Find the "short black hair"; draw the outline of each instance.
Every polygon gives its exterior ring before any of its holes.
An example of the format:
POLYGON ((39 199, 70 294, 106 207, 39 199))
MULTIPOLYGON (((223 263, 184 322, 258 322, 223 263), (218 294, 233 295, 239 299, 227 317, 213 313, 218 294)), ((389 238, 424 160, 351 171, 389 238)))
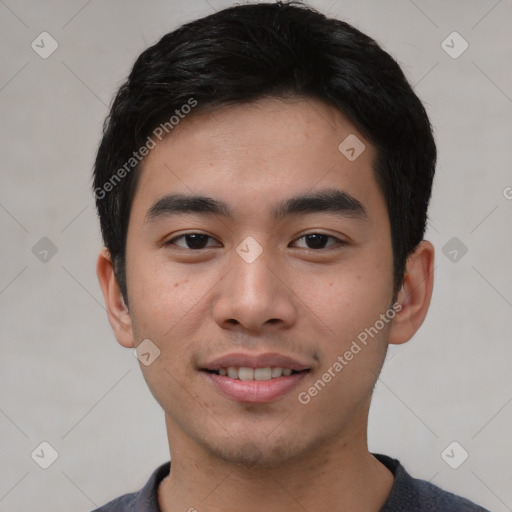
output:
POLYGON ((408 82, 397 62, 372 39, 346 22, 328 17, 311 7, 295 1, 236 5, 186 24, 167 34, 138 57, 126 81, 119 88, 103 127, 103 134, 94 164, 93 186, 103 239, 112 259, 116 278, 126 303, 128 304, 125 257, 127 231, 132 202, 137 184, 141 159, 156 136, 169 133, 183 115, 271 97, 282 98, 316 98, 337 109, 375 146, 377 153, 374 172, 386 202, 390 221, 393 255, 395 296, 403 281, 407 258, 423 239, 437 156, 431 125, 424 107, 408 82))

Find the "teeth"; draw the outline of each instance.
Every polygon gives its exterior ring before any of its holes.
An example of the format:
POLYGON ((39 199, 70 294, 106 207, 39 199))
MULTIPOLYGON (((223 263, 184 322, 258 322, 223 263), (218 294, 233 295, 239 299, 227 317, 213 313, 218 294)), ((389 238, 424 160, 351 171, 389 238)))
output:
POLYGON ((272 371, 270 367, 266 367, 268 368, 258 368, 254 370, 254 379, 258 381, 262 381, 269 380, 272 378, 272 374, 271 376, 272 371))
POLYGON ((220 368, 218 371, 219 375, 223 376, 227 376, 233 379, 239 379, 245 381, 250 381, 254 380, 259 381, 264 381, 283 376, 288 376, 292 374, 292 368, 273 367, 255 368, 257 369, 246 367, 229 367, 227 368, 220 368))
POLYGON ((254 369, 245 367, 240 367, 238 371, 238 378, 241 380, 247 381, 254 380, 254 369))
POLYGON ((283 368, 279 367, 273 367, 271 371, 271 376, 272 378, 279 377, 281 376, 283 372, 283 368))

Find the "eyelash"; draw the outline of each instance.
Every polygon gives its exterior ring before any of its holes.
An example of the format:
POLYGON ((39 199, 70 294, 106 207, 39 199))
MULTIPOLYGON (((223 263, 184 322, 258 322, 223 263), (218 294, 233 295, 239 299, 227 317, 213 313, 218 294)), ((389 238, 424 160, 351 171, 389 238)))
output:
MULTIPOLYGON (((341 246, 346 245, 346 242, 335 237, 324 233, 316 232, 312 232, 303 235, 300 237, 294 240, 294 242, 299 240, 304 239, 309 236, 316 235, 320 235, 336 241, 336 244, 323 248, 318 249, 306 248, 305 249, 317 252, 322 251, 328 250, 334 246, 341 246)), ((213 240, 214 238, 204 233, 196 232, 187 232, 165 242, 164 245, 169 246, 175 245, 175 242, 180 239, 186 237, 190 235, 201 235, 213 240)), ((199 249, 192 249, 192 248, 177 246, 181 249, 197 252, 210 248, 211 247, 206 247, 199 249)))

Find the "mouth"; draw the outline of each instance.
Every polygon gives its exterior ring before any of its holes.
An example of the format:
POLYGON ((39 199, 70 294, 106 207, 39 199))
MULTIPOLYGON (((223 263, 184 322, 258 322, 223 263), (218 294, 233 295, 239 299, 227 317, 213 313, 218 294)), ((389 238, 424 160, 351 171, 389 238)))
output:
POLYGON ((256 356, 245 354, 231 354, 212 361, 199 370, 222 396, 238 402, 253 403, 266 403, 278 400, 291 392, 311 370, 307 365, 289 357, 277 354, 261 354, 256 356))
POLYGON ((310 371, 307 369, 297 371, 290 368, 276 367, 262 367, 258 368, 244 367, 231 367, 224 367, 217 370, 211 370, 205 369, 206 372, 221 376, 226 376, 232 379, 246 381, 266 381, 279 378, 283 376, 284 377, 310 371))

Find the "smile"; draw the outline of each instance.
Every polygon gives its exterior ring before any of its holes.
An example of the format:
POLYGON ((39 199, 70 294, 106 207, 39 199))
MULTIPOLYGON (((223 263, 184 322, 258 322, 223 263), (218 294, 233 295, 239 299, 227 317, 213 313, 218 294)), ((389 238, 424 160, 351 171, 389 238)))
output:
POLYGON ((221 368, 217 371, 211 370, 212 373, 223 376, 227 376, 232 379, 238 379, 244 381, 266 381, 284 376, 289 376, 298 372, 290 368, 276 367, 262 367, 258 368, 242 367, 234 367, 221 368))

